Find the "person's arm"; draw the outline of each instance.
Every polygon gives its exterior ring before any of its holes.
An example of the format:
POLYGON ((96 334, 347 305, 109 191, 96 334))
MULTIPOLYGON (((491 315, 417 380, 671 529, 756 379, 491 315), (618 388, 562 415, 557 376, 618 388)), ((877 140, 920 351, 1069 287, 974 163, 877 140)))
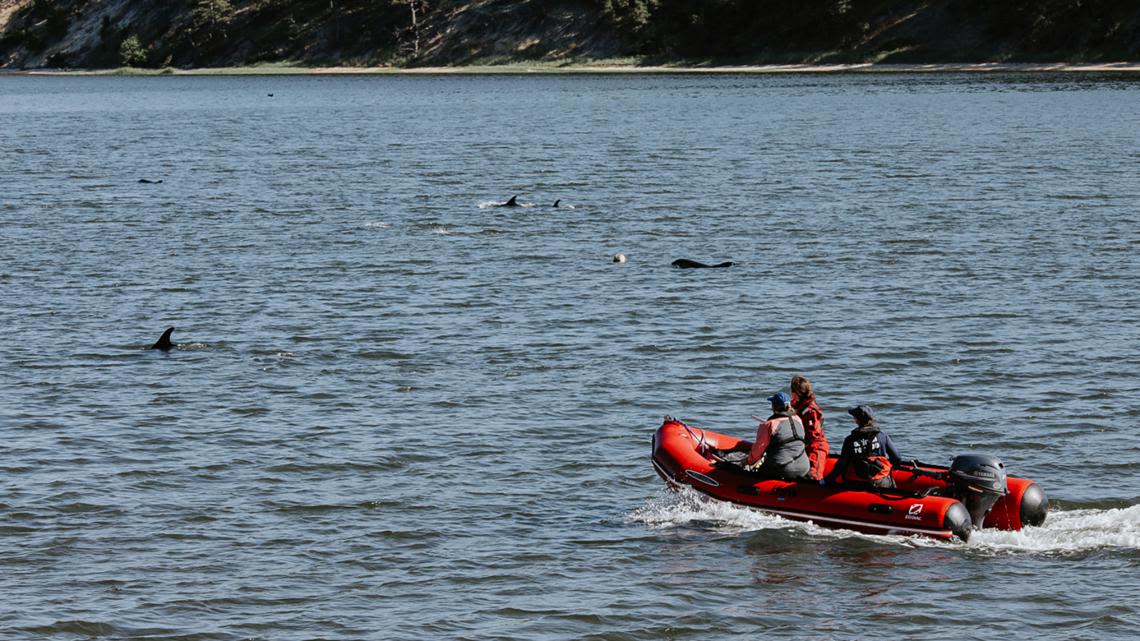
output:
POLYGON ((885 433, 881 433, 882 439, 882 445, 886 454, 892 465, 900 465, 903 461, 902 457, 889 436, 885 433))
POLYGON ((746 461, 746 465, 753 465, 762 457, 770 442, 773 426, 771 421, 767 421, 758 425, 756 441, 753 444, 748 457, 746 461))
POLYGON ((806 439, 808 443, 812 448, 816 448, 816 442, 822 440, 826 440, 822 426, 822 414, 813 408, 809 408, 802 417, 805 430, 806 439))

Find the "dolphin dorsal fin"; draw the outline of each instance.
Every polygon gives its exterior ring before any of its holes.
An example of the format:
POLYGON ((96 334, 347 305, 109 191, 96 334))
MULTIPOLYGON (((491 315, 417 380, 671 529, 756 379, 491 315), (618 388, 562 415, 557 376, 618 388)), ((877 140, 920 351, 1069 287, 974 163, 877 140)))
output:
POLYGON ((171 342, 170 337, 175 328, 173 327, 169 327, 164 332, 160 338, 150 349, 158 349, 164 351, 168 351, 173 347, 173 343, 171 342))
POLYGON ((505 206, 518 206, 517 201, 516 203, 517 196, 512 196, 505 204, 505 206))
POLYGON ((560 199, 557 199, 553 204, 552 206, 556 208, 558 208, 559 207, 560 199))

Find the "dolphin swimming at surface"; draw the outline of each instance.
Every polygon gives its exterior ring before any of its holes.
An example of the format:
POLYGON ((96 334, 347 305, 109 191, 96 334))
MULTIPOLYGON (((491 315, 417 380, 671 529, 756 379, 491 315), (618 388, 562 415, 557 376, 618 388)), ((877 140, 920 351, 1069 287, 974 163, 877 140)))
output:
POLYGON ((495 206, 502 207, 519 207, 523 206, 517 203, 517 194, 516 196, 512 196, 509 200, 504 203, 498 204, 495 206))
POLYGON ((687 259, 681 258, 672 262, 672 267, 683 268, 725 268, 733 266, 734 263, 730 261, 726 261, 715 265, 710 265, 687 259))

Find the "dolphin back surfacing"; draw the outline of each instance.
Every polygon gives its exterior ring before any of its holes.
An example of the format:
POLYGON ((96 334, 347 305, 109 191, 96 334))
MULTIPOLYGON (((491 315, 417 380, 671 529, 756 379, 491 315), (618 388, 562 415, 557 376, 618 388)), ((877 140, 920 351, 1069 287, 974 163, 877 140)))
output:
POLYGON ((671 266, 678 268, 725 268, 733 266, 733 262, 727 261, 718 264, 712 265, 705 264, 697 261, 682 258, 673 261, 671 266))

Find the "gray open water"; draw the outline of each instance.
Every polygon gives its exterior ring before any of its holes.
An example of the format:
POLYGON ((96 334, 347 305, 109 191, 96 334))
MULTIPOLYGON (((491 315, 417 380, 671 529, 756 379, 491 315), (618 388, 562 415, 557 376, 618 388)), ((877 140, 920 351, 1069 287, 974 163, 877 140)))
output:
POLYGON ((950 638, 1131 639, 1140 625, 1140 439, 1140 83, 1131 77, 1064 75, 649 76, 125 78, 0 77, 0 553, 0 637, 7 639, 351 640, 376 639, 911 639, 950 638), (814 379, 834 449, 848 428, 844 407, 871 403, 905 455, 937 463, 969 451, 992 453, 1049 492, 1055 508, 1044 527, 947 544, 828 531, 666 492, 648 462, 649 438, 666 412, 717 431, 748 435, 768 395, 799 371, 814 379), (677 257, 737 264, 726 270, 672 270, 677 257), (166 354, 146 349, 171 324, 178 348, 166 354), (513 194, 532 207, 494 208, 513 194))

